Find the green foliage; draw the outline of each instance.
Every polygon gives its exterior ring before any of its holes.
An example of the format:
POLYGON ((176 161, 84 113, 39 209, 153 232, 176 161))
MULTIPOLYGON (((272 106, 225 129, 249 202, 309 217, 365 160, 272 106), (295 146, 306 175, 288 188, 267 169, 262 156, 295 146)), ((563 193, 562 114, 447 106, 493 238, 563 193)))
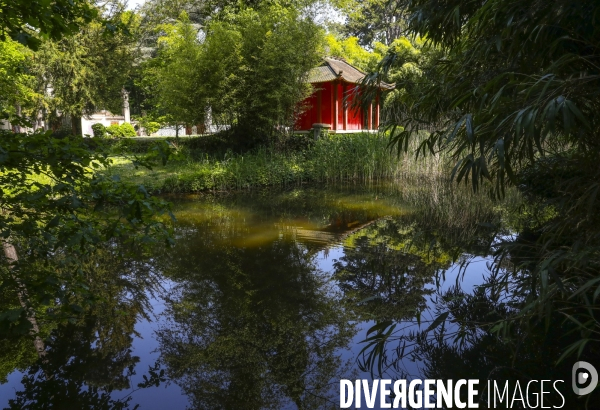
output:
POLYGON ((320 29, 310 20, 292 8, 264 5, 255 10, 248 9, 210 26, 207 33, 206 47, 213 53, 220 53, 220 66, 216 73, 223 74, 215 84, 218 89, 210 93, 216 100, 225 95, 224 102, 230 105, 211 105, 216 118, 221 117, 232 125, 234 134, 241 144, 252 145, 274 135, 278 128, 292 127, 296 117, 296 104, 306 96, 310 90, 304 82, 305 74, 317 64, 320 58, 318 45, 321 39, 320 29), (226 35, 237 40, 233 47, 228 47, 226 35))
POLYGON ((240 145, 248 147, 269 138, 280 130, 292 126, 296 117, 296 105, 310 90, 304 82, 305 75, 319 60, 320 29, 309 19, 293 8, 265 4, 255 9, 245 8, 236 12, 224 12, 223 17, 206 24, 205 39, 201 42, 198 38, 198 32, 184 12, 174 25, 161 25, 159 29, 165 34, 159 38, 157 58, 149 60, 144 66, 144 76, 140 84, 148 94, 154 94, 154 117, 164 116, 167 122, 174 125, 203 123, 210 108, 213 122, 231 127, 231 132, 240 145))
POLYGON ((424 129, 432 131, 416 151, 421 154, 446 152, 452 155, 455 164, 452 175, 456 180, 470 184, 475 189, 488 188, 494 196, 503 196, 507 186, 519 186, 529 202, 528 208, 539 208, 533 215, 551 215, 547 218, 526 218, 518 235, 495 248, 494 278, 487 284, 492 294, 499 295, 507 288, 520 305, 493 328, 509 337, 522 324, 541 323, 548 329, 556 311, 579 330, 582 337, 564 352, 584 354, 590 348, 587 342, 600 328, 600 322, 595 311, 600 293, 597 283, 600 264, 599 159, 600 155, 598 113, 600 105, 599 35, 596 18, 600 12, 600 4, 590 0, 575 2, 563 0, 551 2, 523 1, 466 2, 455 0, 441 3, 428 0, 403 0, 398 3, 409 12, 409 29, 427 40, 419 56, 392 48, 381 62, 378 75, 369 76, 368 83, 411 64, 415 67, 414 73, 399 76, 397 98, 387 102, 384 117, 392 134, 392 142, 403 152, 417 132, 424 129))
MULTIPOLYGON (((94 302, 95 297, 88 284, 85 264, 86 256, 116 240, 131 244, 149 243, 155 240, 167 240, 168 230, 164 224, 152 219, 155 214, 168 212, 167 203, 151 197, 142 186, 132 186, 121 182, 118 176, 108 177, 97 170, 109 166, 109 160, 102 148, 101 141, 82 137, 51 138, 51 133, 18 134, 3 132, 0 136, 0 181, 1 192, 0 199, 0 237, 17 247, 19 260, 10 267, 3 257, 0 269, 0 290, 1 294, 25 287, 27 291, 26 309, 40 312, 39 316, 50 315, 55 318, 75 316, 80 305, 94 302), (45 310, 52 305, 52 310, 45 310)), ((0 328, 7 332, 18 331, 27 333, 31 326, 25 314, 10 315, 3 311, 0 316, 0 328)))
POLYGON ((124 123, 120 125, 120 130, 122 138, 123 137, 136 137, 137 135, 136 131, 131 123, 124 123))
POLYGON ((230 150, 222 157, 193 149, 193 140, 188 143, 184 140, 179 143, 183 158, 169 163, 165 168, 155 168, 151 171, 141 170, 136 171, 114 167, 112 171, 128 175, 131 180, 143 184, 150 190, 161 192, 194 192, 208 190, 220 190, 249 189, 264 186, 287 186, 309 182, 336 183, 346 181, 374 181, 384 179, 397 179, 418 175, 432 175, 441 172, 445 162, 439 158, 431 158, 415 164, 411 158, 398 157, 388 149, 388 141, 385 136, 369 134, 341 134, 326 136, 310 144, 301 150, 281 151, 272 148, 260 147, 243 154, 235 154, 230 150))
POLYGON ((138 22, 135 15, 118 8, 116 12, 104 21, 93 20, 77 33, 58 41, 44 41, 36 54, 35 63, 31 68, 37 79, 37 88, 42 91, 52 88, 52 93, 46 96, 39 108, 46 108, 49 112, 49 119, 56 121, 58 114, 68 114, 73 120, 92 113, 99 109, 105 109, 115 113, 122 112, 122 90, 128 81, 134 70, 134 60, 136 56, 136 50, 133 46, 136 37, 132 35, 138 22), (114 26, 124 28, 114 33, 108 32, 105 26, 107 21, 114 26))
POLYGON ((93 131, 93 136, 97 138, 103 138, 105 137, 107 133, 107 129, 103 124, 99 123, 94 123, 91 127, 93 131))
MULTIPOLYGON (((496 182, 496 191, 500 193, 504 184, 516 182, 518 172, 555 149, 563 150, 568 146, 592 147, 596 139, 592 113, 595 100, 589 90, 594 88, 587 79, 588 70, 597 56, 589 53, 586 44, 594 44, 594 34, 587 16, 591 16, 584 1, 563 15, 559 3, 540 5, 532 1, 521 3, 516 10, 510 2, 502 1, 493 6, 464 8, 453 18, 458 9, 450 7, 438 10, 427 19, 411 19, 413 31, 427 35, 430 42, 443 52, 444 59, 430 59, 418 68, 424 71, 420 87, 411 88, 412 103, 403 105, 405 113, 402 118, 392 117, 392 121, 399 121, 406 129, 393 138, 399 146, 422 124, 435 124, 439 127, 423 145, 423 150, 449 149, 458 159, 455 174, 459 180, 469 179, 475 187, 486 178, 496 182), (513 20, 517 9, 525 15, 539 15, 538 21, 513 20), (439 22, 447 19, 452 24, 437 26, 439 22), (522 53, 523 47, 532 53, 522 53)), ((408 61, 401 51, 391 50, 380 66, 384 72, 408 61)), ((410 12, 423 13, 431 4, 424 0, 410 3, 410 12)))
POLYGON ((119 138, 136 137, 137 134, 133 126, 129 123, 124 123, 120 124, 113 124, 105 128, 106 133, 113 138, 119 138))
POLYGON ((373 51, 369 51, 359 45, 359 39, 356 37, 349 37, 341 40, 332 34, 325 35, 326 50, 328 55, 334 57, 342 58, 352 65, 365 72, 369 72, 375 70, 379 62, 387 52, 387 46, 379 42, 375 42, 373 51))
POLYGON ((78 31, 82 25, 90 21, 98 15, 98 10, 87 0, 57 0, 50 2, 43 0, 12 0, 8 2, 3 2, 0 9, 0 38, 3 42, 7 36, 33 49, 37 49, 41 42, 40 38, 49 38, 53 40, 59 40, 64 36, 72 35, 78 31))
POLYGON ((335 5, 345 14, 346 20, 340 31, 345 35, 357 38, 362 46, 371 47, 379 42, 389 46, 393 41, 401 36, 402 31, 406 26, 406 17, 403 8, 399 6, 398 1, 394 0, 335 0, 331 3, 335 5))
POLYGON ((201 50, 198 38, 198 31, 189 20, 187 13, 183 12, 175 24, 164 24, 157 27, 163 35, 158 39, 158 46, 157 57, 148 61, 144 69, 144 77, 141 85, 147 89, 148 94, 153 95, 152 100, 155 117, 164 117, 164 122, 178 127, 182 124, 190 124, 203 123, 206 109, 205 96, 199 90, 201 79, 198 66, 201 62, 201 50))
POLYGON ((157 132, 161 127, 160 123, 152 121, 149 121, 144 128, 148 134, 149 135, 151 135, 157 132))
POLYGON ((30 113, 31 109, 42 96, 36 92, 35 85, 35 78, 30 71, 32 63, 32 52, 13 40, 7 40, 5 41, 0 41, 0 120, 7 119, 14 123, 18 123, 17 106, 24 111, 21 113, 30 113))
POLYGON ((121 128, 119 124, 111 124, 111 125, 105 128, 106 133, 112 137, 115 138, 122 137, 121 132, 121 128))
POLYGON ((143 128, 147 136, 149 136, 157 132, 161 128, 161 124, 159 121, 164 119, 160 118, 156 119, 156 118, 146 115, 142 116, 134 116, 133 119, 139 127, 143 128))

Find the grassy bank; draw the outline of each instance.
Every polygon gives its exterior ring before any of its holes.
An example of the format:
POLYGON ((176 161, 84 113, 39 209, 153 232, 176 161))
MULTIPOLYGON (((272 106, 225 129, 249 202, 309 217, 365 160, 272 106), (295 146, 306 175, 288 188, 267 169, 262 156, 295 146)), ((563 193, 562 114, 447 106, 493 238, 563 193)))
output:
POLYGON ((107 171, 113 174, 118 174, 130 181, 143 184, 146 188, 155 192, 169 193, 180 192, 196 192, 210 190, 232 190, 249 189, 264 186, 289 186, 308 182, 335 183, 353 181, 361 182, 397 179, 438 173, 442 167, 442 162, 439 158, 431 157, 417 161, 410 157, 399 157, 395 151, 390 151, 387 136, 373 134, 340 134, 326 136, 316 141, 305 144, 302 149, 284 150, 273 147, 261 147, 243 154, 237 154, 230 151, 223 154, 213 154, 185 145, 181 146, 178 159, 171 161, 165 166, 156 167, 152 170, 142 169, 135 169, 122 158, 116 156, 112 167, 107 171))

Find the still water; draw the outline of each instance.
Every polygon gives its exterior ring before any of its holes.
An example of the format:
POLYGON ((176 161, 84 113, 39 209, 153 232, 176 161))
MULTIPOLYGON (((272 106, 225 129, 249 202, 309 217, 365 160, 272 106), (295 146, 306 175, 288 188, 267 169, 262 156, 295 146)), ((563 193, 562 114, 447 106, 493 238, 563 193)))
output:
MULTIPOLYGON (((459 283, 467 290, 480 283, 487 270, 487 248, 500 231, 488 228, 495 213, 479 211, 465 216, 461 222, 443 220, 439 207, 446 206, 429 187, 375 185, 328 188, 309 188, 224 195, 174 197, 175 247, 157 247, 150 256, 118 263, 122 281, 107 286, 104 304, 81 320, 49 329, 45 370, 32 363, 26 339, 2 365, 0 376, 0 408, 47 408, 44 403, 59 400, 63 409, 85 408, 200 409, 320 409, 339 408, 339 379, 371 378, 370 372, 361 366, 367 330, 377 323, 398 323, 402 335, 419 329, 414 313, 420 312, 421 327, 432 319, 435 296, 459 283)), ((408 357, 382 369, 385 377, 422 377, 424 363, 421 359, 408 357)), ((390 355, 399 346, 389 343, 390 355)), ((103 263, 112 266, 109 256, 103 263)))

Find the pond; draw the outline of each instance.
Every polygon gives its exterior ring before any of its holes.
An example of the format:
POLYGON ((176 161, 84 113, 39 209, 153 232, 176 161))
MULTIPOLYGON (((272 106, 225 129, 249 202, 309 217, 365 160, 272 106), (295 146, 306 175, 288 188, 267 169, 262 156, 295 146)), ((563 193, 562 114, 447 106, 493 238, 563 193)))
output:
MULTIPOLYGON (((50 327, 44 366, 31 364, 28 339, 11 342, 11 351, 5 352, 0 379, 0 407, 23 408, 32 403, 43 409, 49 401, 60 402, 63 408, 161 408, 242 409, 314 409, 339 408, 339 379, 371 379, 368 352, 361 354, 368 329, 376 325, 402 324, 393 333, 401 337, 385 346, 387 358, 397 355, 404 338, 433 322, 437 297, 444 291, 457 291, 456 284, 469 291, 488 273, 489 246, 503 232, 498 211, 488 200, 417 181, 410 184, 297 188, 288 190, 170 198, 176 217, 174 248, 157 247, 149 257, 132 258, 116 265, 109 253, 96 263, 121 272, 118 280, 107 284, 103 302, 82 320, 50 327), (414 320, 418 311, 420 324, 414 320)), ((387 360, 382 372, 388 378, 421 377, 427 365, 423 358, 406 354, 396 360, 387 360)))

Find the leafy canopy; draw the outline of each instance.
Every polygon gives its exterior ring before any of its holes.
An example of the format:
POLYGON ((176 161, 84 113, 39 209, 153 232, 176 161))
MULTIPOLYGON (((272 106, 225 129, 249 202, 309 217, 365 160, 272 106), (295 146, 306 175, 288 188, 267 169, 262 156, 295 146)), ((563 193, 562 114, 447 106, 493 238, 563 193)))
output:
POLYGON ((445 152, 451 155, 454 167, 451 176, 478 189, 485 185, 496 196, 503 196, 507 186, 517 186, 526 196, 528 206, 542 210, 523 217, 525 226, 517 236, 495 246, 494 274, 486 285, 495 299, 509 291, 517 308, 510 316, 493 326, 493 331, 509 335, 516 329, 515 320, 526 326, 542 322, 547 330, 558 313, 564 317, 565 329, 576 329, 582 337, 563 351, 564 355, 584 352, 600 327, 595 311, 600 290, 597 277, 600 264, 600 224, 598 196, 600 189, 600 125, 597 114, 600 107, 600 31, 598 27, 600 4, 593 0, 544 2, 533 0, 462 1, 402 0, 398 4, 408 12, 408 27, 414 35, 426 39, 418 54, 409 53, 406 48, 391 47, 379 66, 378 73, 367 77, 367 82, 372 84, 381 78, 404 72, 396 78, 396 91, 386 103, 385 121, 399 150, 408 150, 409 142, 423 131, 430 131, 417 150, 417 154, 445 152))
POLYGON ((0 41, 0 120, 5 119, 10 119, 16 122, 17 118, 16 106, 19 104, 28 114, 42 96, 36 91, 35 82, 36 78, 30 70, 32 64, 33 56, 32 52, 22 45, 12 40, 8 39, 4 41, 0 41))
POLYGON ((155 117, 165 116, 172 123, 184 123, 190 125, 203 121, 210 110, 213 122, 230 127, 230 131, 242 146, 250 146, 271 136, 277 131, 293 125, 296 114, 297 103, 311 90, 304 81, 306 74, 319 60, 322 50, 321 46, 322 36, 320 28, 308 17, 302 15, 297 9, 275 5, 262 5, 258 8, 227 9, 199 31, 184 12, 175 24, 161 25, 156 58, 148 60, 145 64, 144 75, 141 84, 147 95, 153 95, 155 117))
MULTIPOLYGON (((459 180, 469 178, 475 187, 485 178, 495 180, 498 193, 507 182, 516 182, 516 173, 547 154, 553 144, 585 148, 595 146, 597 140, 594 114, 597 108, 597 61, 599 57, 594 46, 598 40, 593 18, 599 11, 597 4, 591 1, 576 2, 499 1, 482 3, 477 1, 450 1, 439 7, 429 0, 400 2, 410 14, 409 26, 413 33, 426 36, 429 47, 439 50, 438 58, 428 59, 420 68, 423 74, 411 91, 411 98, 389 116, 390 125, 403 125, 406 131, 394 135, 394 143, 404 147, 404 141, 426 124, 437 124, 437 129, 423 145, 425 150, 449 149, 458 161, 455 173, 459 180)), ((412 60, 394 47, 380 64, 383 73, 412 60)))
POLYGON ((4 40, 9 37, 33 49, 37 49, 41 43, 42 39, 58 40, 65 36, 77 33, 81 26, 98 16, 98 10, 87 0, 3 0, 0 4, 0 40, 4 40))
POLYGON ((32 68, 37 77, 37 85, 40 90, 52 89, 52 93, 45 96, 45 104, 50 111, 59 111, 74 117, 80 117, 91 114, 98 109, 106 109, 115 113, 120 113, 122 108, 122 89, 127 83, 134 72, 137 53, 134 46, 136 39, 135 35, 139 20, 134 13, 118 10, 104 21, 95 20, 81 27, 79 32, 57 41, 44 41, 36 55, 35 63, 32 68), (108 32, 103 24, 109 21, 113 24, 127 28, 128 31, 108 32))
POLYGON ((369 72, 374 70, 379 62, 387 52, 387 46, 379 42, 375 42, 372 52, 360 46, 358 37, 350 37, 342 39, 332 34, 325 35, 325 42, 326 52, 328 56, 336 57, 345 59, 348 63, 356 67, 365 72, 369 72))
POLYGON ((175 24, 162 24, 156 28, 162 34, 158 39, 157 56, 146 63, 143 73, 142 87, 146 87, 147 93, 153 97, 150 98, 153 108, 153 116, 161 119, 166 123, 175 125, 200 123, 204 121, 206 106, 203 93, 197 91, 201 85, 201 78, 198 72, 198 66, 201 62, 201 45, 198 39, 199 35, 198 30, 190 21, 186 12, 182 12, 175 24))

